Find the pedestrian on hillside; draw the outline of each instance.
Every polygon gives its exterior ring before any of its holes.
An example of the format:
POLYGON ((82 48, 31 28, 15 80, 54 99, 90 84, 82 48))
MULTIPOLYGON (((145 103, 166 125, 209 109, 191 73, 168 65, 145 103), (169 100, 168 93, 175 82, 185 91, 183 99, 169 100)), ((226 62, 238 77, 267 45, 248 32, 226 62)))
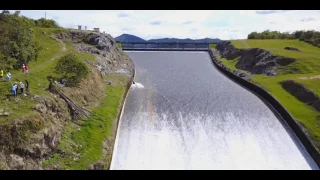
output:
POLYGON ((7 81, 10 81, 11 79, 11 73, 9 71, 6 75, 7 81))
POLYGON ((15 82, 15 89, 16 93, 15 91, 16 97, 18 94, 18 84, 19 83, 15 82))
POLYGON ((25 66, 25 72, 27 76, 28 74, 28 65, 25 66))
POLYGON ((29 92, 29 83, 26 79, 25 81, 25 84, 26 92, 29 92))
POLYGON ((15 98, 16 96, 16 90, 17 86, 15 82, 12 87, 12 94, 15 98))
POLYGON ((24 74, 25 70, 25 64, 23 64, 22 67, 22 71, 24 74))
POLYGON ((2 69, 0 71, 0 77, 2 81, 4 74, 4 73, 2 69))
POLYGON ((20 91, 22 95, 24 90, 24 85, 21 81, 20 84, 20 91))

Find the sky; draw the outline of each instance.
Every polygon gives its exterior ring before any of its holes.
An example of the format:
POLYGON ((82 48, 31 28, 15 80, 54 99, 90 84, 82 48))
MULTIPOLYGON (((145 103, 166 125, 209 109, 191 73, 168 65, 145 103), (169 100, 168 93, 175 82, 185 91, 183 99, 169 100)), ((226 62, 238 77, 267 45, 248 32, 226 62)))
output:
POLYGON ((87 26, 88 30, 96 27, 115 37, 125 33, 135 35, 146 40, 160 38, 189 38, 194 39, 207 38, 218 38, 223 40, 240 39, 246 39, 248 34, 255 31, 260 32, 266 30, 275 30, 283 32, 291 32, 297 30, 315 30, 320 31, 320 10, 174 10, 97 10, 21 10, 21 14, 27 17, 37 19, 44 17, 46 11, 46 18, 53 19, 61 26, 67 28, 77 28, 78 25, 87 26))

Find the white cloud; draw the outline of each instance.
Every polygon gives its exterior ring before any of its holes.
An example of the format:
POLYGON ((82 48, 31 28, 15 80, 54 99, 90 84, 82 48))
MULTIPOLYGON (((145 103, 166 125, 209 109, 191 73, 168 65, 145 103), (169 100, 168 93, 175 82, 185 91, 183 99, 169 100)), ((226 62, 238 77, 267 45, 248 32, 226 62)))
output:
POLYGON ((75 28, 79 25, 86 26, 90 29, 96 27, 100 27, 101 31, 105 31, 115 37, 125 33, 133 34, 145 39, 166 37, 189 38, 203 38, 208 37, 224 39, 245 39, 250 32, 268 30, 288 31, 299 30, 307 30, 311 29, 320 31, 320 26, 319 22, 320 12, 307 10, 305 11, 285 11, 281 10, 275 11, 263 10, 265 11, 245 10, 215 10, 211 11, 205 10, 191 10, 185 11, 179 10, 175 11, 153 10, 129 10, 125 11, 111 10, 106 11, 104 10, 85 11, 81 10, 22 10, 20 14, 37 19, 45 16, 45 11, 47 18, 55 19, 62 27, 75 28))

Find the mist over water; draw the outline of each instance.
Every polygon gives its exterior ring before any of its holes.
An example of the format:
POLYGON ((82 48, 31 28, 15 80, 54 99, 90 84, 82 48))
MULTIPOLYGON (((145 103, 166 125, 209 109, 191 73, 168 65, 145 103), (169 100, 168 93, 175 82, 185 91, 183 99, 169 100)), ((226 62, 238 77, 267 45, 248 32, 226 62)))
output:
POLYGON ((111 169, 319 169, 300 142, 284 122, 277 117, 258 97, 221 74, 212 64, 208 53, 204 52, 127 52, 131 59, 135 62, 136 70, 135 84, 131 87, 120 122, 111 165, 111 169))

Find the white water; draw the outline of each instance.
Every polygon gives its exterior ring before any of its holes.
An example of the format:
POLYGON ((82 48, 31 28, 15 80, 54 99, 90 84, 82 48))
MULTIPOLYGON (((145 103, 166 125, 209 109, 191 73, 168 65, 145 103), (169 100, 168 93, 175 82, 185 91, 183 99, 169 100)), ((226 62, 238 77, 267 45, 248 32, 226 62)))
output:
POLYGON ((128 54, 134 61, 136 65, 136 80, 140 82, 133 86, 130 90, 119 125, 118 132, 110 169, 272 169, 319 169, 297 138, 285 123, 280 119, 256 96, 227 78, 214 68, 207 53, 167 52, 129 52, 128 54))
POLYGON ((145 87, 140 83, 135 82, 135 84, 132 84, 131 88, 133 89, 137 88, 140 89, 145 87))

